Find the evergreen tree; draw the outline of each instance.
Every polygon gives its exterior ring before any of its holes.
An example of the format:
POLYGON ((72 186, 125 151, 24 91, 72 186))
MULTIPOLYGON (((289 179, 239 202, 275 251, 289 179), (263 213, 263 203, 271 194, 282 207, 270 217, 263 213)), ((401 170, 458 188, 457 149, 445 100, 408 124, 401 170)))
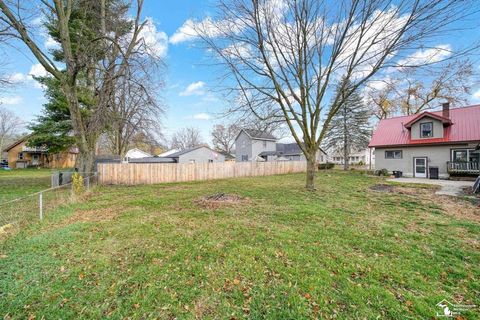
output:
MULTIPOLYGON (((345 101, 339 109, 332 119, 325 137, 325 142, 324 147, 329 150, 332 150, 336 153, 342 153, 344 160, 344 170, 348 170, 349 164, 349 157, 352 151, 359 150, 367 148, 371 135, 371 130, 369 122, 371 114, 369 110, 364 104, 361 96, 355 90, 350 96, 346 97, 345 101)), ((351 85, 348 80, 342 79, 344 86, 340 83, 337 87, 336 93, 346 94, 350 89, 351 85), (342 87, 345 88, 342 93, 340 91, 342 87)))
POLYGON ((44 86, 45 90, 45 96, 48 100, 43 106, 42 115, 38 116, 36 120, 29 124, 29 129, 33 131, 29 141, 29 146, 44 146, 48 148, 49 153, 57 153, 65 150, 71 147, 75 142, 67 100, 61 89, 59 81, 52 77, 37 77, 36 80, 44 86))

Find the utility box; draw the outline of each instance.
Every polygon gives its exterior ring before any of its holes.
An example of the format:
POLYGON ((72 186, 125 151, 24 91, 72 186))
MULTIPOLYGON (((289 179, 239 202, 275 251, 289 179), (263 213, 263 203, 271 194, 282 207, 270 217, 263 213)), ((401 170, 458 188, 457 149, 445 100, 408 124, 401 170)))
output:
POLYGON ((403 172, 401 171, 399 171, 395 170, 394 172, 393 170, 394 177, 397 178, 401 178, 403 176, 403 172))
POLYGON ((432 179, 439 179, 439 168, 437 167, 429 167, 429 178, 432 179))

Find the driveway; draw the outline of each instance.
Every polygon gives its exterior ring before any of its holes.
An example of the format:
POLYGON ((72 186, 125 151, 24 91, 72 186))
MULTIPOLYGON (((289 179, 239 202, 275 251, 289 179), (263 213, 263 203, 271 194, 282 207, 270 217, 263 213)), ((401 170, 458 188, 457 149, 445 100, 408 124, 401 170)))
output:
POLYGON ((430 179, 412 178, 397 178, 393 179, 388 179, 387 181, 403 183, 410 183, 427 184, 438 185, 442 188, 434 193, 440 195, 458 196, 462 193, 462 189, 466 187, 473 187, 474 181, 463 181, 443 180, 439 179, 439 180, 430 179))

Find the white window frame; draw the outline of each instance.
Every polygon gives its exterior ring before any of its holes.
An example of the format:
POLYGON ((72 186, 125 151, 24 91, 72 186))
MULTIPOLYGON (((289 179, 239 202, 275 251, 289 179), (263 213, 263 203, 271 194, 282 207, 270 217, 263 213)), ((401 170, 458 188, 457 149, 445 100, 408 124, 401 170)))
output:
POLYGON ((403 150, 386 150, 385 153, 385 159, 393 159, 391 160, 402 159, 403 157, 403 150), (391 157, 387 157, 387 153, 390 153, 388 152, 393 152, 393 156, 391 157), (400 156, 398 157, 394 156, 399 152, 400 156))

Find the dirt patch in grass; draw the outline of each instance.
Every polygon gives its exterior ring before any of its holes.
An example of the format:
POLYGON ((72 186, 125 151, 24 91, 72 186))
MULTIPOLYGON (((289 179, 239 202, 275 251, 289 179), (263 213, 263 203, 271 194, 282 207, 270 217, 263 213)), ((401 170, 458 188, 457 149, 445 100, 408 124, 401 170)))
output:
POLYGON ((106 208, 87 210, 75 210, 74 214, 60 222, 60 226, 65 226, 70 224, 79 223, 96 222, 111 221, 116 217, 123 211, 121 207, 110 207, 106 208))
POLYGON ((443 210, 447 215, 462 219, 466 219, 472 221, 480 223, 480 207, 469 202, 465 200, 457 198, 445 196, 436 196, 434 201, 443 208, 443 210))
POLYGON ((245 203, 249 202, 249 199, 235 194, 217 193, 211 195, 205 196, 195 200, 194 199, 194 203, 201 207, 208 209, 212 209, 214 210, 226 206, 234 206, 245 203))
POLYGON ((378 192, 390 193, 394 191, 395 187, 393 185, 383 184, 375 184, 377 185, 372 185, 370 188, 370 190, 378 192))

